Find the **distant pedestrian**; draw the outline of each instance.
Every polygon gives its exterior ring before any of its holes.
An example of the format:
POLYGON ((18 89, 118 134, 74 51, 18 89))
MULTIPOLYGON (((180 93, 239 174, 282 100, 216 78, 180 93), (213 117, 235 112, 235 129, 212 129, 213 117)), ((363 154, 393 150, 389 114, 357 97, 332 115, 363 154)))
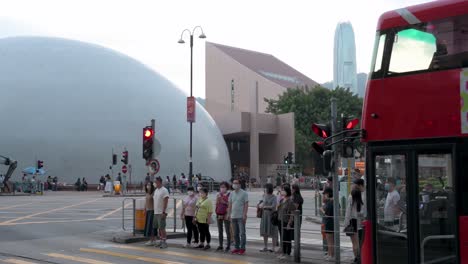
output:
POLYGON ((259 206, 263 211, 261 220, 260 225, 260 234, 264 239, 264 248, 259 252, 274 252, 277 241, 278 235, 277 237, 278 232, 277 228, 272 223, 272 214, 276 211, 277 203, 277 198, 273 193, 274 189, 272 183, 266 185, 264 193, 261 204, 259 206), (272 248, 270 251, 268 248, 268 240, 271 236, 272 240, 272 248))
POLYGON ((121 173, 119 172, 116 180, 121 184, 122 184, 122 180, 121 173))
POLYGON ((75 186, 77 191, 81 191, 81 180, 79 177, 75 183, 75 186))
POLYGON ((280 173, 277 173, 276 180, 276 186, 277 188, 282 185, 282 179, 280 173))
POLYGON ((280 221, 280 224, 282 228, 282 254, 277 258, 282 259, 286 259, 287 256, 290 256, 292 249, 292 241, 294 233, 293 232, 293 224, 294 216, 293 214, 296 209, 296 207, 292 199, 292 193, 291 189, 288 185, 284 185, 282 193, 283 198, 278 208, 278 217, 280 221))
POLYGON ((170 189, 171 183, 171 181, 169 176, 166 176, 165 184, 164 184, 167 189, 170 195, 171 191, 170 189))
POLYGON ((228 214, 230 217, 231 223, 234 227, 235 249, 231 252, 234 254, 244 255, 246 247, 246 226, 248 207, 248 203, 249 201, 247 192, 241 189, 239 180, 234 180, 233 185, 234 191, 230 193, 229 201, 229 205, 228 214))
POLYGON ((162 249, 167 248, 166 237, 167 239, 166 230, 166 222, 167 212, 166 212, 168 204, 169 196, 168 190, 163 186, 162 177, 157 177, 155 181, 156 185, 156 189, 153 196, 154 198, 154 206, 155 204, 154 211, 155 211, 154 228, 159 231, 160 242, 154 246, 159 247, 162 249))
POLYGON ((221 251, 224 249, 224 252, 229 252, 231 249, 231 225, 230 221, 227 217, 227 213, 229 205, 229 198, 230 194, 229 189, 229 184, 226 182, 222 182, 220 185, 220 191, 217 196, 216 203, 216 210, 215 208, 217 219, 219 247, 218 245, 217 251, 221 251), (224 238, 223 233, 226 232, 227 239, 227 243, 226 247, 227 248, 223 248, 223 242, 224 238))
POLYGON ((272 182, 272 178, 270 174, 267 178, 267 184, 271 184, 272 182))
POLYGON ((210 249, 211 236, 209 228, 209 225, 212 224, 212 220, 213 206, 212 201, 208 197, 208 189, 203 187, 200 191, 199 196, 196 207, 195 219, 198 229, 200 233, 200 243, 197 248, 201 248, 205 250, 210 249), (204 244, 206 239, 206 246, 204 244))
POLYGON ((303 207, 304 201, 304 200, 300 191, 300 188, 298 184, 293 184, 292 187, 292 194, 293 192, 292 198, 297 210, 301 211, 300 212, 300 224, 302 224, 303 207))
POLYGON ((146 186, 148 182, 152 183, 151 178, 149 173, 148 172, 145 178, 145 186, 146 186))
POLYGON ((98 191, 99 190, 104 190, 105 184, 106 181, 104 176, 102 175, 99 181, 98 191))
POLYGON ((53 191, 57 191, 58 189, 58 178, 56 175, 53 179, 53 191))
POLYGON ((334 258, 334 223, 333 200, 333 189, 328 187, 323 191, 324 201, 324 205, 321 209, 321 212, 323 215, 322 223, 324 224, 324 231, 326 236, 327 244, 328 254, 326 258, 328 260, 334 258))
POLYGON ((199 197, 195 193, 193 187, 188 187, 188 195, 183 201, 183 205, 181 214, 181 218, 185 223, 187 230, 187 244, 184 246, 187 248, 199 244, 199 233, 197 225, 194 221, 197 201, 199 197), (192 236, 194 240, 192 244, 192 236))
POLYGON ((155 189, 154 185, 151 182, 147 182, 145 186, 145 194, 146 192, 145 199, 145 223, 144 236, 150 238, 150 240, 149 241, 145 243, 145 245, 150 246, 154 246, 155 244, 155 240, 154 219, 154 199, 153 197, 155 189))
POLYGON ((177 176, 174 174, 172 178, 173 186, 173 187, 174 193, 177 188, 177 176))
POLYGON ((87 191, 88 189, 88 184, 84 176, 82 180, 81 190, 83 191, 87 191))
POLYGON ((185 175, 184 176, 183 172, 180 180, 180 185, 181 193, 186 193, 187 185, 188 185, 188 181, 185 175))
POLYGON ((52 177, 49 175, 47 179, 47 190, 52 190, 52 177))

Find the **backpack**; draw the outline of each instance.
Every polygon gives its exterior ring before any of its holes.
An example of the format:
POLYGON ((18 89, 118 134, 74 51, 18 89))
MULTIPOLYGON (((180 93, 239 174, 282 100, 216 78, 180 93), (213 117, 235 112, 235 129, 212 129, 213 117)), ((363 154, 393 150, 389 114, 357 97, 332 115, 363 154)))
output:
MULTIPOLYGON (((219 215, 226 215, 228 207, 228 204, 223 204, 219 203, 217 207, 216 205, 216 214, 219 215)), ((227 196, 222 197, 222 199, 229 199, 230 192, 229 194, 228 192, 227 196)))

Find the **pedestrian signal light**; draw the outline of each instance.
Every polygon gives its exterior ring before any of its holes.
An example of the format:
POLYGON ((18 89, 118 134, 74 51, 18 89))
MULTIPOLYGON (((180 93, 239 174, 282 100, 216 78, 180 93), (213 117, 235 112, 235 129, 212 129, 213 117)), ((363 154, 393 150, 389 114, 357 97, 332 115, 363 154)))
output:
POLYGON ((348 130, 352 129, 358 125, 359 123, 359 119, 355 118, 357 119, 354 119, 350 121, 347 123, 345 128, 348 130))
POLYGON ((331 135, 330 126, 321 124, 317 124, 313 123, 311 127, 312 131, 318 136, 322 138, 327 138, 331 135))

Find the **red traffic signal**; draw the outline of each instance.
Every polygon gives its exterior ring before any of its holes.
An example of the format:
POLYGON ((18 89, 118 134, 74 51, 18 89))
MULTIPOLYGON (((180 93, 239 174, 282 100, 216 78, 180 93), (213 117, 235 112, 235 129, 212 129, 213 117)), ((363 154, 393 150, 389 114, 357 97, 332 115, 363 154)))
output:
POLYGON ((355 127, 359 124, 359 119, 355 118, 357 119, 354 119, 350 121, 347 123, 345 128, 349 130, 354 128, 355 127))
POLYGON ((151 127, 147 127, 143 129, 143 138, 146 139, 152 138, 152 137, 154 134, 154 132, 152 128, 151 127))
POLYGON ((313 123, 311 127, 312 131, 318 136, 322 138, 327 138, 330 136, 331 136, 330 128, 328 125, 318 124, 313 123))
POLYGON ((123 151, 122 153, 122 157, 121 161, 125 164, 128 164, 128 151, 123 151))
POLYGON ((38 160, 37 163, 37 169, 39 169, 43 168, 43 161, 42 160, 38 160))

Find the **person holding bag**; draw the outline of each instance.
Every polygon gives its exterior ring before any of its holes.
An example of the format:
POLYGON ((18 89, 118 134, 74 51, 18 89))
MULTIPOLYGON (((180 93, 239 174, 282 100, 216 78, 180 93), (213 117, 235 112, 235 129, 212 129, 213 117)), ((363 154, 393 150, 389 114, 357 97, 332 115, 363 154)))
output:
POLYGON ((184 221, 187 228, 187 243, 185 246, 186 248, 191 247, 192 243, 192 237, 195 239, 193 245, 199 244, 199 232, 197 226, 193 222, 195 215, 195 210, 198 198, 198 197, 194 192, 194 187, 188 187, 188 195, 183 201, 183 206, 182 211, 180 216, 183 222, 184 221))
POLYGON ((219 246, 216 251, 223 251, 223 239, 224 241, 223 233, 225 230, 227 238, 227 244, 224 250, 226 252, 230 252, 231 240, 231 225, 229 220, 227 217, 227 211, 229 204, 229 200, 230 192, 228 192, 229 188, 229 184, 226 182, 222 182, 220 185, 220 191, 217 196, 216 203, 216 210, 218 230, 219 246), (224 225, 224 231, 223 228, 223 223, 224 225))
POLYGON ((359 263, 360 252, 359 244, 358 229, 361 225, 362 220, 364 215, 363 208, 363 203, 361 194, 361 190, 353 189, 350 196, 348 198, 345 216, 345 227, 344 231, 346 235, 350 237, 352 243, 353 251, 355 258, 353 263, 359 263))
POLYGON ((276 212, 277 203, 277 199, 273 192, 273 184, 267 184, 265 188, 265 193, 263 197, 263 201, 260 206, 263 212, 261 216, 260 230, 260 234, 264 239, 264 249, 259 252, 275 252, 275 246, 277 243, 277 233, 278 235, 277 227, 273 225, 272 220, 273 212, 276 212), (273 241, 271 250, 268 249, 268 238, 271 237, 273 241))
POLYGON ((212 201, 208 197, 208 188, 202 188, 199 193, 200 196, 197 202, 196 207, 195 219, 193 220, 196 222, 200 235, 200 243, 197 248, 206 250, 210 249, 211 236, 209 226, 212 222, 212 218, 213 208, 212 201), (204 246, 206 240, 207 244, 204 246))

